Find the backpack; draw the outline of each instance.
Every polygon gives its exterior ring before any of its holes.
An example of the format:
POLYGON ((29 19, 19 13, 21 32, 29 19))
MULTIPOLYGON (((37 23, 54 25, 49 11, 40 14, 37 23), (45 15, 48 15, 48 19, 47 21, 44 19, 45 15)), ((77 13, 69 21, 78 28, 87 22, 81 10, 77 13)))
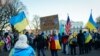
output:
POLYGON ((74 37, 72 39, 72 44, 76 44, 75 45, 77 44, 77 39, 78 38, 74 37))

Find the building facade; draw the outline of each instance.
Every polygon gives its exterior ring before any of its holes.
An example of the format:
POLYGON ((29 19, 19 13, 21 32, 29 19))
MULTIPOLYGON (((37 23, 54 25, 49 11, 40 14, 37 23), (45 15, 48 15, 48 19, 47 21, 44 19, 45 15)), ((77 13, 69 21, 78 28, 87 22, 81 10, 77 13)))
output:
POLYGON ((71 33, 75 32, 79 32, 83 27, 83 22, 76 22, 72 21, 71 24, 72 25, 71 28, 71 33))
MULTIPOLYGON (((78 33, 80 30, 81 29, 83 28, 83 22, 79 21, 77 22, 71 21, 71 33, 76 32, 78 33)), ((63 26, 65 30, 66 21, 62 20, 60 22, 60 26, 63 25, 65 26, 63 26)))

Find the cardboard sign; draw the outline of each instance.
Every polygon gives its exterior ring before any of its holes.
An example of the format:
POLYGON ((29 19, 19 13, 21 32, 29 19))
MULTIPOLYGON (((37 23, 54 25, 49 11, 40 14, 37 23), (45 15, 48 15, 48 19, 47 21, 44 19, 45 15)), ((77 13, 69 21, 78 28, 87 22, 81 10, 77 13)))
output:
POLYGON ((59 29, 59 26, 58 15, 53 15, 51 16, 41 17, 40 20, 40 27, 42 31, 49 30, 59 29))

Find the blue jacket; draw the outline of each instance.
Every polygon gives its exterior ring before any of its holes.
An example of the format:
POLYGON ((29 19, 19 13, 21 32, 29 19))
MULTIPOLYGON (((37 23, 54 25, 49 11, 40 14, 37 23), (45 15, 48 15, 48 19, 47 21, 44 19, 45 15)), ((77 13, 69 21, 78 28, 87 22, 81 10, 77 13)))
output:
POLYGON ((36 56, 35 53, 35 52, 32 47, 28 46, 30 47, 23 49, 13 48, 9 56, 36 56))

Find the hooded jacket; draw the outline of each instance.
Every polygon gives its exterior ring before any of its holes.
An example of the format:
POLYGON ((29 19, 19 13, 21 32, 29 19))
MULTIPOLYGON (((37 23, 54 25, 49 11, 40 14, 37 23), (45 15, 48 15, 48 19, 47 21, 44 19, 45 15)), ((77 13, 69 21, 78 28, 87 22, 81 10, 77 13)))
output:
POLYGON ((14 47, 11 51, 9 55, 10 56, 35 56, 35 52, 32 47, 27 44, 27 37, 24 35, 20 35, 19 38, 14 47))

